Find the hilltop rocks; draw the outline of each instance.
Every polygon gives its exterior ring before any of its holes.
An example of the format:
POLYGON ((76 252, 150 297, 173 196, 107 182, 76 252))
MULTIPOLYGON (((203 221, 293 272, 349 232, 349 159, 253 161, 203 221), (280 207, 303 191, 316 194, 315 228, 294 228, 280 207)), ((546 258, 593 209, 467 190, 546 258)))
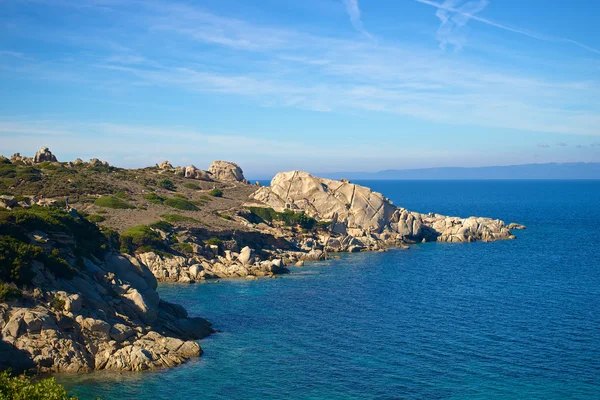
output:
POLYGON ((11 163, 14 163, 21 162, 27 165, 32 165, 34 162, 33 158, 29 157, 23 156, 22 157, 20 153, 15 153, 9 159, 11 163))
POLYGON ((244 176, 241 168, 236 164, 232 162, 222 161, 215 161, 209 166, 209 171, 213 178, 218 181, 233 182, 247 182, 244 176))
POLYGON ((162 170, 171 170, 174 168, 168 160, 165 160, 165 161, 159 164, 157 164, 157 167, 162 170))
POLYGON ((92 167, 106 167, 110 166, 108 162, 99 160, 98 158, 94 158, 89 161, 88 165, 92 167))
POLYGON ((192 179, 204 180, 205 181, 210 181, 211 179, 210 175, 205 171, 201 170, 197 168, 193 165, 190 165, 184 169, 184 177, 192 179))
POLYGON ((44 146, 41 150, 36 153, 34 157, 34 163, 40 163, 48 161, 49 162, 57 162, 57 158, 54 156, 48 148, 44 146))
POLYGON ((340 181, 318 178, 301 171, 278 173, 273 179, 270 186, 261 188, 251 195, 251 199, 262 203, 280 212, 285 210, 302 211, 318 220, 330 221, 332 234, 341 235, 342 241, 334 238, 329 246, 333 248, 348 248, 356 245, 344 246, 344 241, 348 241, 347 237, 360 238, 360 242, 369 248, 377 247, 377 242, 392 243, 402 240, 411 241, 436 241, 451 242, 490 241, 515 238, 503 221, 476 217, 465 218, 449 217, 437 214, 423 214, 396 207, 384 196, 365 187, 353 184, 346 180, 340 181))

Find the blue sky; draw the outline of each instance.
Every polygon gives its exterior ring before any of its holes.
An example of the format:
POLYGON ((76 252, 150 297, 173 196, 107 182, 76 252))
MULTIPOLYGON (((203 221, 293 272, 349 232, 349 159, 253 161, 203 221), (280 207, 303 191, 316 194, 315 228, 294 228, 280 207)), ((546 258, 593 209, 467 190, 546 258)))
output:
POLYGON ((62 160, 99 157, 119 166, 147 166, 168 158, 172 163, 206 168, 214 158, 237 161, 250 177, 266 177, 280 170, 301 169, 313 172, 368 171, 395 168, 502 165, 537 162, 600 161, 600 30, 596 22, 600 4, 592 1, 538 0, 295 0, 118 1, 114 0, 0 0, 0 154, 31 154, 45 144, 62 160))

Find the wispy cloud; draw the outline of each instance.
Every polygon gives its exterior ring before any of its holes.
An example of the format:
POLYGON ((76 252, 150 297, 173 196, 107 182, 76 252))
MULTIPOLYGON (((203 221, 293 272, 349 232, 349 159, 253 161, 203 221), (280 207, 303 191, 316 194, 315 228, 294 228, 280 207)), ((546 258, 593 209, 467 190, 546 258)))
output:
POLYGON ((591 46, 582 43, 578 41, 567 38, 557 37, 551 36, 520 28, 514 27, 499 23, 489 19, 477 16, 474 14, 480 11, 479 6, 484 3, 483 8, 488 2, 487 0, 473 1, 468 3, 473 3, 471 7, 457 7, 463 0, 445 0, 443 4, 429 0, 414 0, 420 3, 429 5, 438 9, 446 13, 451 13, 462 16, 468 20, 471 19, 490 26, 529 37, 535 39, 548 42, 571 44, 596 54, 600 54, 600 50, 591 46))
POLYGON ((556 144, 558 145, 556 146, 563 147, 568 147, 568 144, 564 142, 560 142, 556 144))
POLYGON ((356 30, 364 35, 369 38, 372 38, 372 36, 364 27, 361 17, 361 12, 359 7, 358 0, 342 0, 345 6, 351 22, 353 26, 356 30))
POLYGON ((465 1, 461 0, 445 0, 436 11, 436 16, 440 19, 441 23, 437 35, 441 48, 445 50, 448 44, 453 45, 456 50, 461 49, 466 42, 466 37, 462 31, 462 29, 475 14, 483 10, 488 4, 488 0, 481 0, 469 1, 461 5, 465 1))
POLYGON ((547 144, 541 143, 540 143, 536 146, 539 148, 550 148, 551 146, 547 144))

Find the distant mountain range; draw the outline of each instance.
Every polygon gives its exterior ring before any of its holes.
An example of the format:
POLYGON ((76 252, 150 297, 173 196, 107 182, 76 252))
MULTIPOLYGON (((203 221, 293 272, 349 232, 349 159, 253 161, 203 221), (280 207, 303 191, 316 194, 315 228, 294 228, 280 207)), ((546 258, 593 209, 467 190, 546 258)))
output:
POLYGON ((332 179, 377 180, 492 180, 516 179, 525 180, 531 179, 560 180, 583 179, 600 179, 600 163, 546 163, 544 164, 532 164, 484 167, 449 167, 418 169, 386 170, 372 173, 366 172, 340 172, 315 174, 319 176, 332 179))

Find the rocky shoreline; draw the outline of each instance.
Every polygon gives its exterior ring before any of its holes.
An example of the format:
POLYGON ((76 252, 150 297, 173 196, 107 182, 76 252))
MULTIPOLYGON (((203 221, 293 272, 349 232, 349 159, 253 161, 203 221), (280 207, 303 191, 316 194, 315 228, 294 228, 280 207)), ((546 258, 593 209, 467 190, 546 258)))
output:
POLYGON ((201 318, 190 318, 184 308, 161 300, 157 290, 157 282, 191 283, 211 279, 241 278, 258 279, 289 273, 288 266, 303 266, 305 262, 325 259, 335 252, 385 251, 389 247, 407 248, 411 244, 434 241, 456 243, 515 239, 510 229, 525 229, 521 225, 480 217, 463 218, 413 212, 396 206, 381 194, 346 180, 336 181, 314 177, 306 172, 294 171, 276 174, 268 188, 250 185, 237 164, 221 161, 214 162, 206 172, 195 167, 174 167, 166 161, 149 170, 118 170, 101 161, 60 163, 46 147, 31 159, 17 154, 3 161, 6 170, 18 176, 10 190, 20 197, 4 194, 0 199, 4 252, 10 256, 1 260, 4 277, 0 282, 8 294, 17 283, 19 295, 0 302, 0 367, 44 372, 139 371, 175 366, 203 352, 197 340, 212 333, 211 323, 201 318), (29 182, 17 179, 24 172, 37 175, 38 189, 56 185, 57 170, 72 178, 84 173, 86 177, 102 176, 109 185, 123 182, 111 176, 119 174, 131 182, 123 197, 139 206, 124 203, 133 211, 112 210, 104 213, 110 222, 150 218, 156 206, 162 211, 170 198, 175 206, 187 198, 183 193, 172 194, 173 188, 148 190, 154 176, 172 176, 180 187, 192 188, 187 193, 190 212, 175 215, 177 224, 163 222, 135 227, 136 236, 123 227, 120 250, 117 245, 119 234, 104 228, 101 222, 91 223, 84 215, 101 210, 101 206, 81 201, 60 212, 60 199, 18 195, 19 188, 29 182), (17 260, 22 275, 27 272, 29 281, 13 274, 17 260), (160 199, 157 206, 142 202, 147 199, 160 199), (208 219, 213 226, 225 224, 223 228, 207 227, 208 219), (216 208, 203 212, 208 203, 216 208), (140 231, 151 238, 139 238, 140 231), (192 203, 193 196, 199 196, 197 203, 192 203), (208 191, 215 196, 206 200, 208 191))

